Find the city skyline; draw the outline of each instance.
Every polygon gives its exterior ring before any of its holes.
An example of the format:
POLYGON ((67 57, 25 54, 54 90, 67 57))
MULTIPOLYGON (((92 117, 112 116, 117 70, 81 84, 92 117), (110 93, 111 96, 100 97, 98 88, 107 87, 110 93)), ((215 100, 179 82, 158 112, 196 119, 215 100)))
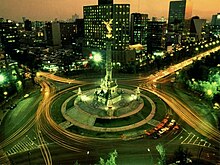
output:
MULTIPOLYGON (((72 0, 58 0, 54 1, 50 0, 40 0, 33 2, 26 0, 16 1, 18 0, 2 0, 0 8, 0 17, 17 21, 21 21, 23 16, 31 20, 35 20, 46 21, 53 20, 56 18, 59 20, 65 20, 72 17, 76 12, 82 19, 83 15, 83 6, 94 5, 98 5, 98 0, 88 0, 78 1, 76 5, 72 0)), ((163 17, 167 18, 168 16, 169 4, 170 0, 149 0, 144 4, 144 0, 114 0, 114 3, 124 3, 131 4, 131 13, 137 12, 149 14, 149 18, 154 17, 163 17)), ((219 4, 218 0, 207 1, 205 0, 193 0, 193 16, 197 15, 208 20, 210 20, 213 15, 219 12, 218 6, 219 4)))

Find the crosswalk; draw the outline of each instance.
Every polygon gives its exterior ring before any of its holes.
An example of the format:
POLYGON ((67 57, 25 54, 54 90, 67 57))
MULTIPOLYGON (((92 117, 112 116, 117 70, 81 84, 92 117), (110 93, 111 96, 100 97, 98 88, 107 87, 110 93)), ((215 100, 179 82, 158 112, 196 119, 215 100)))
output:
POLYGON ((212 144, 205 140, 200 138, 201 137, 196 136, 195 134, 191 132, 192 133, 188 133, 188 136, 184 139, 183 140, 181 143, 182 144, 187 144, 196 145, 204 147, 212 147, 212 144))
POLYGON ((19 153, 32 150, 38 148, 39 146, 39 145, 35 143, 36 139, 34 139, 32 140, 27 134, 23 139, 18 142, 20 143, 15 144, 11 149, 6 152, 6 153, 8 156, 19 153))

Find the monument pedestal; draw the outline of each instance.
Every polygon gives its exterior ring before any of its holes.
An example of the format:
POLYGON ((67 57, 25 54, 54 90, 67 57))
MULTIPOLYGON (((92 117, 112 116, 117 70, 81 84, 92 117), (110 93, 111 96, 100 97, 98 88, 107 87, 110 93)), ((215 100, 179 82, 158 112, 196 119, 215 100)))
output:
POLYGON ((96 98, 98 102, 100 102, 106 105, 107 107, 107 113, 109 116, 113 116, 114 111, 113 110, 113 104, 121 100, 121 93, 120 95, 117 89, 118 85, 117 82, 112 80, 112 69, 111 44, 111 39, 109 38, 106 45, 106 74, 104 79, 101 79, 100 89, 98 89, 95 93, 95 97, 93 98, 96 98))

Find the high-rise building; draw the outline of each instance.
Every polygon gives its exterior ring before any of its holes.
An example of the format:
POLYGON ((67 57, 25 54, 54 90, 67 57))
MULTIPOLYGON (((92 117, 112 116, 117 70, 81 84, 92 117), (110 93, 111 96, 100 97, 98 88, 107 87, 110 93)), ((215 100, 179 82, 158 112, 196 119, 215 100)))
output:
POLYGON ((206 23, 206 20, 205 19, 201 19, 197 16, 195 16, 191 18, 190 25, 190 34, 191 40, 196 41, 200 41, 202 36, 202 30, 206 23))
POLYGON ((174 1, 170 1, 169 15, 168 20, 168 30, 171 31, 179 31, 183 30, 184 26, 184 22, 186 19, 190 19, 192 15, 192 4, 191 0, 176 0, 174 1))
POLYGON ((77 27, 76 27, 75 23, 71 22, 60 22, 60 28, 61 38, 61 42, 62 46, 65 46, 72 45, 72 44, 74 40, 74 35, 75 35, 77 31, 77 27))
POLYGON ((149 21, 148 24, 147 33, 148 31, 147 44, 148 53, 152 54, 153 53, 156 51, 163 51, 165 48, 165 38, 166 26, 166 22, 161 21, 157 21, 156 20, 152 21, 149 21))
POLYGON ((10 20, 5 20, 7 21, 0 22, 0 39, 3 50, 7 53, 9 53, 14 50, 12 49, 17 49, 19 46, 19 40, 17 27, 16 23, 15 23, 10 20))
POLYGON ((46 34, 45 37, 48 45, 53 46, 61 46, 61 41, 60 26, 59 22, 48 22, 47 24, 46 22, 45 31, 46 31, 45 34, 46 34))
POLYGON ((139 43, 146 46, 145 47, 146 49, 147 37, 147 26, 148 18, 148 14, 134 13, 131 14, 131 19, 130 32, 131 40, 130 44, 139 44, 139 43))
POLYGON ((32 22, 31 21, 27 19, 27 20, 24 21, 24 27, 26 31, 32 31, 32 22))
POLYGON ((88 6, 84 6, 84 33, 85 37, 84 42, 84 54, 88 54, 95 50, 95 51, 99 51, 104 53, 106 49, 106 36, 107 30, 105 25, 102 21, 110 21, 112 18, 112 53, 113 61, 126 61, 125 56, 125 51, 129 44, 129 25, 130 5, 128 4, 113 4, 113 1, 100 0, 98 5, 88 6))
POLYGON ((217 14, 212 16, 211 25, 214 26, 220 26, 220 13, 217 14))
POLYGON ((47 44, 53 46, 59 46, 57 47, 64 46, 68 46, 72 45, 72 44, 74 40, 74 35, 75 35, 77 31, 77 27, 76 27, 75 23, 71 22, 49 22, 47 23, 46 24, 46 36, 47 44))
POLYGON ((220 13, 216 13, 218 14, 212 16, 211 25, 211 29, 213 30, 211 30, 213 35, 216 37, 219 37, 220 39, 220 13))

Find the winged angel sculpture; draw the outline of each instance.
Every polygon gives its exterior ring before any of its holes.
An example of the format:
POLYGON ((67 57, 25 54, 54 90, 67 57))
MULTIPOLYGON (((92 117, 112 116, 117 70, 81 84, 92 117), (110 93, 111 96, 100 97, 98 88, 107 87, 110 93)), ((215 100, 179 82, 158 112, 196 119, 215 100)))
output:
POLYGON ((111 26, 113 19, 110 19, 109 22, 105 21, 102 22, 105 24, 108 31, 107 35, 106 36, 107 38, 111 38, 112 36, 112 27, 111 26))

